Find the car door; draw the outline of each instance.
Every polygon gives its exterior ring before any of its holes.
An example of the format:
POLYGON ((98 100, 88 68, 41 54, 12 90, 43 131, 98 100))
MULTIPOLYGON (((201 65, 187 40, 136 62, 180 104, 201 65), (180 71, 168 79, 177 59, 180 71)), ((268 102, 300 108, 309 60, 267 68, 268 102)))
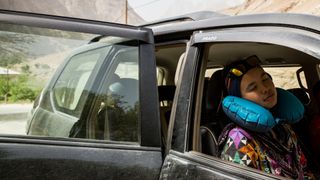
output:
MULTIPOLYGON (((230 28, 217 28, 213 30, 200 31, 194 32, 186 56, 182 74, 180 77, 176 92, 178 92, 175 99, 171 116, 169 128, 168 154, 166 157, 161 174, 161 179, 173 179, 177 178, 204 179, 282 179, 282 177, 271 175, 258 170, 222 160, 218 157, 206 154, 201 149, 201 143, 208 143, 206 142, 201 142, 200 131, 200 126, 202 118, 202 114, 206 107, 205 103, 202 102, 205 95, 203 88, 206 66, 211 63, 212 67, 221 67, 230 61, 232 58, 239 57, 252 53, 256 53, 263 57, 270 53, 281 56, 282 51, 288 56, 291 64, 298 64, 302 61, 295 61, 297 57, 306 59, 302 63, 317 63, 320 58, 319 54, 320 50, 318 44, 320 43, 318 27, 310 25, 308 30, 304 29, 289 27, 276 27, 271 24, 257 27, 257 26, 246 24, 250 27, 235 27, 229 25, 230 28)), ((281 63, 282 59, 266 59, 272 65, 281 63)), ((308 74, 309 72, 305 74, 307 79, 313 79, 308 74)), ((218 99, 211 99, 211 101, 222 101, 218 99)), ((215 138, 218 139, 219 135, 218 133, 215 138)), ((214 116, 208 118, 213 120, 214 116)), ((238 20, 237 23, 242 23, 238 20)))
MULTIPOLYGON (((160 136, 158 99, 156 81, 156 70, 154 54, 154 47, 152 31, 145 28, 96 21, 0 10, 1 52, 11 58, 19 57, 25 62, 35 60, 28 67, 41 69, 43 73, 31 76, 44 77, 53 72, 51 66, 59 66, 34 104, 30 120, 26 124, 26 133, 16 133, 3 130, 0 137, 0 179, 158 179, 162 162, 162 156, 160 136), (41 64, 40 59, 45 60, 46 64, 41 64)), ((28 83, 42 84, 42 80, 28 83)))

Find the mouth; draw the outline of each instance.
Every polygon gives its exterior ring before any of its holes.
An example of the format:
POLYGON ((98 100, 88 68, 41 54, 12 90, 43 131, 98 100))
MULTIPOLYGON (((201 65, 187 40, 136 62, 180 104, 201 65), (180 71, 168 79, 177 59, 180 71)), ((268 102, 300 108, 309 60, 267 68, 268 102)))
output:
POLYGON ((265 102, 269 102, 273 100, 274 94, 271 94, 262 100, 265 102))

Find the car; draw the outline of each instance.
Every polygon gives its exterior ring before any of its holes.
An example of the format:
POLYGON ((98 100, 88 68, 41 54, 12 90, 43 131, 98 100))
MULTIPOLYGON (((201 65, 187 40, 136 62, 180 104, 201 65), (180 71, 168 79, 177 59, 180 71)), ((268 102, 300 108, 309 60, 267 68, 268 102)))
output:
MULTIPOLYGON (((204 12, 186 15, 138 26, 134 26, 97 21, 21 12, 0 10, 0 41, 7 44, 4 48, 8 53, 12 50, 19 55, 36 61, 34 68, 42 67, 37 60, 41 59, 58 68, 50 75, 51 68, 45 67, 39 77, 52 76, 35 101, 29 118, 27 122, 25 135, 11 135, 1 132, 0 141, 0 179, 279 179, 283 178, 251 168, 221 160, 217 153, 219 135, 227 122, 220 107, 224 93, 221 83, 220 70, 234 60, 254 54, 259 57, 265 70, 271 74, 276 85, 293 93, 301 100, 307 110, 303 121, 294 128, 303 141, 307 142, 308 127, 310 118, 318 108, 312 93, 312 87, 319 80, 320 46, 320 17, 300 14, 259 14, 232 16, 204 12)), ((310 150, 310 144, 306 144, 306 148, 310 150)))

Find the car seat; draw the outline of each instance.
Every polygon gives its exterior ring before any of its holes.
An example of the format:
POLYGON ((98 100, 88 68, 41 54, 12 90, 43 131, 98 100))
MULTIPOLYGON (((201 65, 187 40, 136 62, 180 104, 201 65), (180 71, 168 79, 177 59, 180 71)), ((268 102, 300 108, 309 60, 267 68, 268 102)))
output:
POLYGON ((164 116, 163 117, 168 125, 171 111, 171 106, 174 98, 175 90, 176 89, 175 85, 161 85, 163 86, 158 86, 158 90, 160 106, 160 111, 162 111, 164 116))
POLYGON ((164 85, 158 86, 158 90, 160 109, 160 118, 161 122, 162 138, 163 145, 166 146, 167 135, 170 118, 172 105, 175 94, 176 86, 178 82, 181 75, 183 65, 185 61, 185 53, 182 53, 178 61, 175 73, 174 80, 174 85, 164 85))
POLYGON ((138 80, 130 78, 120 78, 119 80, 111 85, 110 84, 109 90, 110 90, 112 95, 117 97, 121 99, 120 100, 118 103, 121 107, 125 107, 132 108, 135 106, 138 101, 139 93, 139 87, 138 89, 139 84, 138 80))
POLYGON ((309 134, 304 132, 308 129, 311 122, 311 118, 307 115, 309 114, 308 110, 308 106, 311 100, 310 99, 308 94, 304 89, 300 88, 291 88, 293 89, 286 89, 293 94, 299 99, 304 106, 305 108, 305 114, 303 118, 298 123, 292 124, 292 127, 299 138, 301 143, 303 143, 303 147, 304 145, 307 149, 311 149, 311 143, 313 142, 310 142, 309 134))
POLYGON ((201 148, 201 152, 209 155, 218 156, 218 137, 222 131, 225 125, 226 126, 229 121, 226 117, 221 107, 221 102, 226 92, 224 88, 223 70, 219 70, 214 72, 211 77, 207 82, 205 80, 205 85, 203 101, 203 106, 201 122, 200 126, 201 148))
POLYGON ((160 107, 160 116, 161 124, 162 136, 162 140, 164 145, 166 144, 168 127, 169 122, 170 118, 171 110, 176 88, 175 85, 161 85, 163 86, 158 86, 158 91, 160 107))

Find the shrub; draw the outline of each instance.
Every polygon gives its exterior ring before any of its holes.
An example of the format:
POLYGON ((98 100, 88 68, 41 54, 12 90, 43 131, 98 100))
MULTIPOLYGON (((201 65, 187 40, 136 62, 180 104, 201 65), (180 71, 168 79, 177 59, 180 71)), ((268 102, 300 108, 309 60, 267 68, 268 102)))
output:
POLYGON ((40 91, 40 89, 32 89, 32 88, 28 86, 29 76, 25 75, 19 75, 18 77, 14 78, 10 78, 10 80, 8 82, 6 77, 0 77, 0 97, 4 97, 8 92, 9 94, 8 100, 12 102, 23 101, 28 100, 33 101, 39 93, 40 91))

